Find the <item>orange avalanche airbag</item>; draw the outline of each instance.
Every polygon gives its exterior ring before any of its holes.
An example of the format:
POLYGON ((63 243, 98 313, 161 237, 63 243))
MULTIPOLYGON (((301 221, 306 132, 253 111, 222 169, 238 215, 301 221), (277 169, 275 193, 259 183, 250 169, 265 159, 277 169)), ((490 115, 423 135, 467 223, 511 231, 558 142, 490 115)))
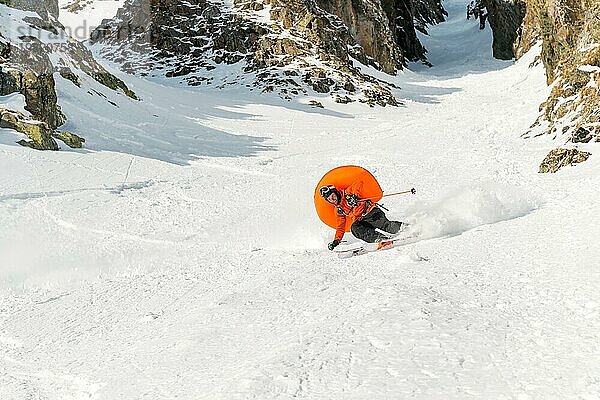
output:
MULTIPOLYGON (((336 227, 337 214, 336 207, 321 197, 319 190, 322 186, 333 185, 339 190, 343 191, 356 182, 363 181, 362 189, 358 195, 360 199, 369 199, 375 202, 379 201, 382 197, 383 193, 379 184, 375 178, 370 172, 363 168, 358 166, 340 166, 326 173, 321 179, 315 188, 314 197, 314 201, 317 213, 320 219, 327 225, 335 229, 336 227)), ((345 232, 349 232, 353 221, 348 218, 346 222, 345 232)))

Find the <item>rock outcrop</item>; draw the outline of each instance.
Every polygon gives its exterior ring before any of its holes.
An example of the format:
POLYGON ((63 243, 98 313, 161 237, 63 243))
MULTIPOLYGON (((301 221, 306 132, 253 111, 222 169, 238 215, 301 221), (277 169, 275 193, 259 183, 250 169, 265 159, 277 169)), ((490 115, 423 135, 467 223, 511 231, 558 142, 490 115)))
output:
POLYGON ((552 83, 559 74, 563 66, 574 56, 578 58, 600 43, 600 3, 596 0, 527 0, 527 11, 521 35, 517 44, 517 55, 524 54, 537 40, 542 39, 542 59, 546 68, 548 82, 552 83))
POLYGON ((558 139, 562 139, 575 145, 583 142, 581 138, 587 142, 600 141, 600 3, 596 0, 527 0, 527 13, 517 47, 517 55, 523 54, 538 40, 542 39, 542 49, 541 58, 545 66, 548 84, 552 84, 552 91, 547 101, 540 106, 541 114, 534 126, 558 139))
POLYGON ((514 46, 521 32, 521 28, 526 12, 526 7, 525 0, 483 0, 483 3, 486 7, 488 11, 488 20, 493 33, 493 56, 498 59, 510 60, 515 58, 514 46))
POLYGON ((438 0, 235 0, 232 9, 222 0, 131 0, 120 10, 115 18, 103 21, 93 34, 92 41, 103 45, 102 56, 123 64, 124 70, 134 73, 155 74, 162 69, 166 77, 179 77, 181 81, 190 85, 210 84, 223 85, 235 83, 242 84, 267 92, 276 91, 284 98, 311 92, 329 94, 334 98, 357 100, 373 105, 397 105, 391 88, 359 70, 353 59, 391 75, 402 69, 407 61, 425 60, 425 50, 416 37, 414 20, 424 29, 425 24, 443 21, 444 12, 438 0), (214 80, 216 68, 239 63, 242 67, 238 74, 232 74, 229 67, 219 83, 214 80))
POLYGON ((72 148, 82 148, 84 142, 85 144, 85 139, 71 132, 67 131, 60 132, 56 132, 52 134, 52 138, 58 139, 65 143, 68 146, 72 148))
MULTIPOLYGON (((386 13, 380 2, 366 2, 347 0, 317 0, 317 4, 320 9, 331 15, 338 17, 343 24, 340 28, 345 31, 346 36, 344 42, 349 45, 359 44, 364 54, 357 52, 356 56, 362 58, 362 62, 366 64, 370 63, 366 57, 370 58, 375 66, 379 67, 383 71, 389 74, 394 74, 397 70, 402 69, 406 51, 401 47, 396 35, 396 25, 390 21, 395 21, 398 13, 398 8, 395 4, 390 6, 386 13)), ((279 4, 279 10, 271 14, 283 21, 284 27, 292 27, 295 22, 284 17, 291 1, 277 0, 279 4)), ((316 30, 310 33, 311 39, 316 39, 323 36, 323 31, 316 30)), ((343 51, 325 46, 324 50, 331 52, 333 51, 343 58, 343 51)), ((323 45, 330 45, 324 41, 323 45)))
POLYGON ((0 108, 0 128, 6 128, 14 130, 28 136, 27 140, 23 139, 18 142, 19 144, 39 150, 58 150, 59 146, 54 139, 59 139, 71 148, 81 148, 86 140, 71 132, 65 131, 59 132, 52 128, 45 122, 33 119, 17 111, 4 108, 0 108))
POLYGON ((572 165, 586 161, 591 155, 591 153, 577 150, 578 149, 570 149, 558 148, 551 151, 545 158, 540 166, 539 173, 554 173, 563 167, 572 165))
POLYGON ((0 83, 0 95, 7 95, 15 92, 19 92, 24 95, 26 103, 26 109, 31 112, 33 117, 48 124, 52 129, 64 124, 66 118, 58 105, 53 74, 54 70, 48 55, 43 49, 40 41, 33 37, 26 39, 27 46, 15 46, 9 42, 3 42, 0 37, 0 83))
POLYGON ((20 144, 39 150, 58 150, 59 148, 57 144, 52 137, 54 131, 44 122, 33 120, 21 113, 16 111, 0 108, 0 128, 9 128, 26 135, 30 139, 19 141, 20 144))

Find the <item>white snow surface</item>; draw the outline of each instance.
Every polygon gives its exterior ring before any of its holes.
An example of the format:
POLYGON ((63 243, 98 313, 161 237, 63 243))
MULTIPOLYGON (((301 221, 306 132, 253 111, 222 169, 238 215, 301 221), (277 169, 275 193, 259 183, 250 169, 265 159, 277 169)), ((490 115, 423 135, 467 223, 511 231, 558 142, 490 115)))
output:
POLYGON ((29 117, 32 115, 25 108, 26 104, 24 95, 18 93, 14 93, 4 96, 0 96, 0 108, 4 108, 13 110, 18 111, 29 117))
POLYGON ((360 104, 339 105, 321 97, 325 110, 254 94, 236 86, 223 89, 193 88, 118 74, 143 100, 135 101, 86 80, 82 90, 57 76, 60 104, 70 118, 67 127, 87 137, 85 150, 39 152, 19 147, 1 130, 0 159, 0 399, 471 399, 600 399, 600 210, 599 161, 594 154, 587 162, 550 175, 537 173, 537 166, 549 150, 560 144, 547 137, 522 139, 548 92, 541 64, 530 68, 538 47, 516 64, 490 60, 491 33, 463 19, 465 3, 447 0, 450 22, 432 28, 424 41, 435 68, 406 71, 396 78, 405 105, 397 108, 368 108, 360 104), (390 217, 410 222, 423 236, 417 243, 342 261, 325 249, 334 232, 318 221, 311 201, 315 184, 328 169, 345 164, 362 165, 374 173, 387 193, 415 186, 418 195, 386 199, 390 217))

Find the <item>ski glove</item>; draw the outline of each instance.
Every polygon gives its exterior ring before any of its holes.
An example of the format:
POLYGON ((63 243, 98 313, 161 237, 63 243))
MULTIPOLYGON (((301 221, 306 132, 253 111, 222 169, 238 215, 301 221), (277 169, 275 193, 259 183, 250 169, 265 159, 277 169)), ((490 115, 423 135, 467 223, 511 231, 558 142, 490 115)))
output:
POLYGON ((338 246, 340 244, 340 240, 335 239, 330 243, 328 245, 328 249, 330 250, 334 250, 334 248, 338 246))
POLYGON ((354 207, 358 205, 358 201, 359 199, 357 195, 353 194, 346 196, 346 199, 349 206, 354 207))

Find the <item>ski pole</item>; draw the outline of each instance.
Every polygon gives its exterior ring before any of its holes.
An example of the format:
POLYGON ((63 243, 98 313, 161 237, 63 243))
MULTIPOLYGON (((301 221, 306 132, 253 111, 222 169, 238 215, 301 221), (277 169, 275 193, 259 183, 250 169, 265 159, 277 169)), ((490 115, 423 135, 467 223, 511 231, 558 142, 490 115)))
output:
POLYGON ((377 206, 382 209, 386 211, 389 211, 389 209, 384 206, 382 205, 384 204, 376 203, 375 202, 376 206, 377 206))
POLYGON ((417 189, 413 188, 412 189, 405 191, 394 193, 389 194, 385 194, 381 197, 387 197, 394 196, 398 195, 411 193, 412 194, 416 194, 416 190, 417 189))
MULTIPOLYGON (((412 194, 416 194, 416 189, 412 188, 412 189, 400 192, 393 193, 387 194, 385 194, 381 197, 387 197, 411 193, 412 194)), ((363 198, 358 201, 362 201, 371 200, 376 198, 378 197, 372 197, 368 198, 363 198)))

